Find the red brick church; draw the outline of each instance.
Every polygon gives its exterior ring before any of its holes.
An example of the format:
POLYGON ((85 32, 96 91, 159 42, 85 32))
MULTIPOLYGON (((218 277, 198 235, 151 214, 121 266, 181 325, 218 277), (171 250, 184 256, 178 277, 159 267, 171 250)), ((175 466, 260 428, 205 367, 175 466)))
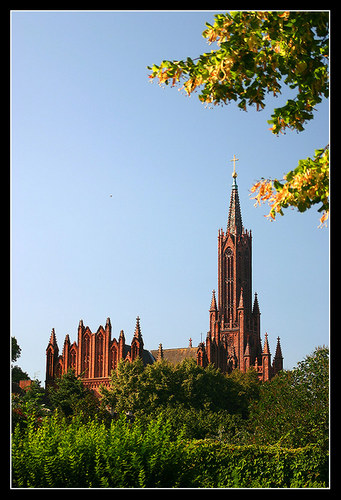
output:
POLYGON ((109 385, 111 371, 115 369, 119 361, 124 360, 131 362, 139 357, 143 360, 144 364, 149 364, 156 361, 149 351, 145 351, 140 326, 140 318, 137 316, 135 331, 130 345, 125 344, 125 336, 122 329, 117 342, 116 338, 111 339, 111 325, 110 318, 107 318, 105 328, 101 325, 94 334, 87 325, 85 328, 82 320, 80 320, 78 328, 78 341, 71 344, 68 333, 65 338, 62 354, 60 356, 54 329, 52 329, 49 343, 46 350, 46 378, 45 383, 46 387, 53 384, 55 380, 68 371, 70 368, 74 370, 76 375, 80 377, 86 387, 97 392, 100 385, 109 385))
POLYGON ((252 305, 252 232, 243 228, 235 168, 234 170, 226 233, 220 228, 218 235, 218 299, 213 291, 209 315, 210 328, 205 343, 201 342, 198 347, 193 347, 190 339, 188 348, 163 349, 161 343, 158 350, 148 351, 144 349, 139 317, 137 317, 135 331, 130 345, 126 344, 123 329, 118 338, 111 339, 111 323, 108 317, 105 327, 100 326, 95 334, 80 321, 78 329, 78 342, 70 343, 69 335, 66 335, 61 356, 53 328, 46 351, 46 386, 53 384, 55 380, 71 368, 80 376, 85 386, 97 392, 100 385, 109 385, 111 371, 115 369, 120 360, 131 362, 140 357, 146 365, 164 359, 176 364, 186 358, 194 358, 200 366, 207 366, 210 362, 225 373, 229 373, 236 368, 245 373, 252 366, 257 372, 260 380, 265 381, 270 379, 284 367, 279 337, 272 365, 267 333, 262 347, 260 335, 260 310, 256 293, 252 305))
POLYGON ((283 368, 283 360, 279 338, 278 337, 275 355, 272 365, 267 333, 265 333, 264 347, 262 347, 260 335, 260 311, 256 292, 252 306, 252 233, 243 227, 238 190, 236 179, 237 175, 234 168, 229 211, 226 232, 221 229, 218 234, 218 304, 213 290, 211 305, 209 310, 210 328, 206 338, 206 344, 200 342, 197 354, 197 362, 202 366, 212 363, 223 371, 228 373, 237 368, 245 373, 252 365, 258 373, 260 380, 265 381, 270 379, 283 368))

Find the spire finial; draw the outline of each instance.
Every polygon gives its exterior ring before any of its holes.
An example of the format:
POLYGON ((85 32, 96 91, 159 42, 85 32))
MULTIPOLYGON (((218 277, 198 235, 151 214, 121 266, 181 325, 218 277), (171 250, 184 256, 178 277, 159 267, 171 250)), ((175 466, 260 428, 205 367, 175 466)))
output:
POLYGON ((235 154, 232 159, 229 161, 232 161, 234 163, 233 167, 233 171, 232 176, 234 179, 238 176, 237 175, 235 168, 235 162, 239 160, 240 159, 236 158, 235 154))

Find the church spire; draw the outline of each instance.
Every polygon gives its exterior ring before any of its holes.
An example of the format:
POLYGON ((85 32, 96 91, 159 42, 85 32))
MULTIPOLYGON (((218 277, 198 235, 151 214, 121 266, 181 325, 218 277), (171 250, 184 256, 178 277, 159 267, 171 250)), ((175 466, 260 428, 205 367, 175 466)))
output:
POLYGON ((260 311, 259 306, 257 292, 255 292, 255 296, 254 300, 253 311, 252 311, 254 315, 260 315, 260 311))
POLYGON ((269 334, 265 333, 265 338, 263 351, 263 355, 270 355, 270 350, 268 340, 268 335, 269 334))
POLYGON ((274 374, 276 374, 280 371, 283 370, 283 359, 280 342, 280 338, 278 336, 277 341, 277 343, 275 355, 273 362, 273 370, 274 374))
POLYGON ((136 325, 134 335, 134 337, 138 339, 139 341, 142 338, 141 333, 140 322, 140 318, 141 317, 137 316, 136 321, 136 325))
POLYGON ((280 337, 277 337, 277 344, 276 349, 275 358, 279 358, 283 359, 281 348, 280 341, 280 337))
POLYGON ((212 297, 210 309, 209 311, 211 312, 215 312, 217 311, 217 307, 215 294, 215 290, 213 290, 212 293, 212 297))
POLYGON ((230 160, 234 162, 234 170, 232 174, 233 180, 231 195, 230 202, 229 212, 228 216, 227 233, 229 232, 236 236, 242 233, 242 220, 239 199, 238 188, 236 180, 237 174, 235 168, 235 162, 239 160, 234 156, 232 160, 230 160))
POLYGON ((55 333, 55 331, 53 327, 51 333, 50 338, 49 345, 52 345, 54 347, 58 347, 57 344, 55 333))

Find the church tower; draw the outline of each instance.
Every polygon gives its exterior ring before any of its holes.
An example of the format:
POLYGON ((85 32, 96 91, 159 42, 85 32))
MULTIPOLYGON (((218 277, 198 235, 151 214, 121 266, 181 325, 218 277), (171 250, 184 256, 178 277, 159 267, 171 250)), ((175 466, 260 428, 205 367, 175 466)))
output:
POLYGON ((266 334, 264 349, 262 349, 260 334, 260 314, 257 293, 252 304, 252 233, 243 227, 235 166, 237 159, 234 155, 233 160, 234 164, 233 177, 226 232, 220 229, 218 235, 218 301, 213 290, 211 305, 209 310, 210 328, 206 338, 206 344, 202 343, 198 347, 197 362, 203 366, 211 362, 225 373, 229 373, 236 368, 244 372, 252 366, 256 369, 261 380, 268 380, 282 368, 282 355, 279 347, 277 347, 273 368, 270 363, 271 356, 266 334))

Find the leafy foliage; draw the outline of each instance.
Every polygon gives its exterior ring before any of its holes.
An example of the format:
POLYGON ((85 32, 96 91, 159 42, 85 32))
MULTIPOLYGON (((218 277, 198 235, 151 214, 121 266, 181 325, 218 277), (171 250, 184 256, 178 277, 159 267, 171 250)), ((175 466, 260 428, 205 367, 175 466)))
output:
POLYGON ((85 388, 81 380, 76 376, 74 371, 71 369, 58 379, 56 386, 49 388, 48 395, 52 409, 57 410, 66 417, 77 414, 78 415, 83 415, 87 419, 96 416, 104 418, 108 417, 107 412, 105 412, 98 407, 98 401, 93 392, 85 388))
POLYGON ((185 441, 180 431, 175 437, 171 429, 171 423, 160 418, 150 421, 147 426, 136 423, 132 426, 122 418, 108 428, 95 420, 85 423, 73 416, 70 423, 54 415, 37 429, 30 424, 24 436, 17 428, 12 438, 13 487, 57 487, 61 488, 80 487, 122 487, 276 487, 325 487, 328 480, 328 456, 316 447, 310 446, 300 449, 292 450, 274 447, 237 446, 217 441, 185 441))
MULTIPOLYGON (((27 373, 23 371, 20 367, 15 365, 11 367, 11 376, 12 382, 19 383, 20 380, 29 380, 29 377, 27 373)), ((16 337, 11 337, 11 361, 14 362, 18 360, 21 354, 21 348, 18 343, 16 337)))
POLYGON ((328 483, 328 436, 329 356, 327 347, 319 347, 293 370, 282 372, 270 381, 260 384, 254 371, 243 373, 236 370, 226 377, 212 366, 203 368, 188 360, 176 367, 161 361, 143 368, 140 361, 119 364, 117 373, 112 374, 111 388, 103 390, 103 400, 91 399, 72 371, 64 375, 50 395, 51 412, 45 405, 46 394, 37 384, 23 396, 15 396, 13 416, 23 409, 23 416, 14 421, 12 443, 13 487, 201 487, 326 487, 328 483), (133 422, 125 417, 126 411, 134 411, 135 418, 133 422), (104 407, 111 406, 117 413, 114 419, 104 407))
POLYGON ((21 353, 21 349, 17 341, 16 337, 11 337, 11 357, 13 363, 15 361, 20 357, 21 353))
POLYGON ((17 424, 22 429, 27 427, 29 421, 33 421, 37 425, 41 422, 43 418, 49 414, 50 410, 47 405, 47 400, 44 389, 43 391, 38 380, 34 380, 21 397, 19 394, 12 394, 12 428, 14 429, 17 424))
POLYGON ((140 359, 133 363, 120 362, 116 371, 112 371, 110 389, 102 387, 103 403, 112 407, 116 412, 127 411, 136 411, 152 412, 163 407, 172 407, 180 405, 186 408, 193 408, 197 409, 204 408, 211 411, 226 410, 230 413, 246 416, 249 402, 252 397, 256 397, 258 392, 259 384, 256 373, 251 370, 246 374, 234 372, 231 376, 226 376, 210 364, 206 369, 198 366, 194 360, 186 360, 175 366, 165 361, 155 363, 144 367, 140 359))
POLYGON ((328 449, 329 404, 329 355, 327 347, 319 347, 293 370, 281 372, 270 383, 266 383, 261 386, 259 400, 252 403, 250 411, 250 430, 254 437, 254 441, 259 444, 278 444, 291 447, 301 447, 311 443, 317 444, 323 449, 328 449))
MULTIPOLYGON (((287 129, 303 132, 305 123, 314 117, 315 106, 329 95, 328 61, 329 57, 329 12, 263 11, 239 11, 216 15, 213 26, 206 22, 207 29, 201 34, 210 44, 216 41, 218 48, 193 59, 189 57, 185 60, 177 61, 163 60, 159 66, 155 64, 148 68, 152 73, 148 76, 152 80, 157 79, 160 85, 169 85, 174 86, 183 82, 182 90, 188 95, 200 90, 199 99, 206 104, 226 104, 235 101, 240 109, 246 111, 247 107, 255 105, 258 111, 264 108, 267 94, 277 95, 281 93, 282 85, 287 85, 294 95, 285 105, 274 109, 269 122, 271 132, 275 134, 283 133, 287 129)), ((316 151, 314 159, 301 160, 297 169, 288 173, 285 184, 276 181, 264 180, 259 182, 253 187, 253 191, 259 189, 258 202, 268 199, 272 201, 270 215, 273 220, 278 212, 283 215, 282 208, 293 205, 303 212, 312 205, 321 202, 322 219, 321 224, 325 222, 328 213, 329 181, 329 157, 326 149, 316 151), (299 195, 301 187, 304 191, 299 195)))
POLYGON ((181 79, 185 80, 183 87, 188 96, 203 85, 199 98, 203 102, 217 104, 237 101, 239 107, 245 110, 247 105, 256 104, 257 109, 265 107, 265 93, 271 93, 276 96, 280 92, 282 81, 298 92, 295 98, 288 101, 285 106, 275 109, 270 122, 272 126, 271 130, 276 134, 288 127, 300 131, 306 121, 312 119, 314 106, 321 101, 321 96, 328 96, 328 32, 329 12, 269 12, 239 11, 216 15, 213 26, 206 22, 207 29, 202 34, 210 43, 217 42, 219 48, 197 58, 195 63, 189 56, 186 61, 163 61, 160 66, 154 65, 148 68, 152 71, 150 78, 158 78, 160 83, 176 85, 181 79))
POLYGON ((296 169, 287 173, 283 182, 276 180, 263 179, 253 185, 251 189, 251 193, 258 193, 252 198, 256 199, 255 207, 263 202, 268 201, 270 208, 269 216, 273 221, 277 214, 283 215, 283 208, 287 208, 288 206, 295 207, 301 212, 305 211, 315 204, 322 203, 318 211, 323 213, 320 219, 321 227, 326 224, 329 214, 329 145, 326 148, 315 151, 315 155, 313 159, 300 160, 296 169))

